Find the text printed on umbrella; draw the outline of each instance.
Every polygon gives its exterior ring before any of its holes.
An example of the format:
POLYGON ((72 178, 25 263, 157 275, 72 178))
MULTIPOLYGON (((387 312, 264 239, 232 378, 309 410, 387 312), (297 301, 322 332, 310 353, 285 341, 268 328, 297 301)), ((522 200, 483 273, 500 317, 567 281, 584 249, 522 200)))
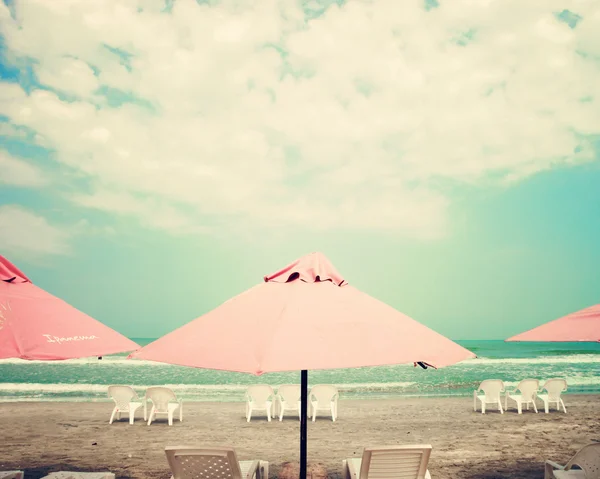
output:
POLYGON ((52 343, 57 343, 61 344, 64 342, 80 341, 91 340, 99 339, 100 338, 94 335, 88 336, 59 337, 47 334, 42 335, 47 338, 47 342, 52 343))

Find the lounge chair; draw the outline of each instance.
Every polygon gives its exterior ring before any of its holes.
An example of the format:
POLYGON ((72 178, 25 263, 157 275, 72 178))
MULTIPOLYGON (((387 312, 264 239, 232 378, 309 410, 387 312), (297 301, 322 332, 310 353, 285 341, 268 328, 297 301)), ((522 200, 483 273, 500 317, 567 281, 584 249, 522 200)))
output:
MULTIPOLYGON (((133 424, 135 412, 142 404, 136 392, 130 387, 130 386, 114 385, 108 386, 108 395, 115 403, 109 422, 111 425, 116 415, 118 420, 120 420, 122 412, 128 412, 129 416, 129 424, 133 424)), ((144 420, 146 420, 146 416, 144 414, 144 420)))
POLYGON ((260 460, 238 461, 234 449, 230 447, 201 447, 179 446, 166 446, 165 451, 172 474, 171 479, 219 478, 242 479, 268 479, 269 462, 260 460))
POLYGON ((262 410, 266 411, 268 421, 271 422, 272 412, 272 407, 274 396, 274 392, 271 386, 267 385, 253 385, 248 387, 246 394, 246 414, 247 422, 250 422, 254 410, 262 410))
POLYGON ((474 411, 477 411, 477 398, 481 403, 482 414, 485 414, 486 408, 486 404, 497 404, 500 413, 503 414, 503 411, 501 403, 501 394, 506 390, 502 380, 492 379, 482 381, 478 389, 474 391, 473 399, 474 401, 474 411), (484 391, 483 395, 478 394, 480 391, 484 391))
POLYGON ((166 387, 149 387, 146 392, 144 404, 144 417, 146 417, 147 402, 149 399, 152 403, 152 407, 148 419, 148 426, 152 423, 156 416, 160 414, 167 415, 169 427, 173 424, 173 416, 175 411, 179 408, 179 417, 180 423, 183 419, 183 403, 182 399, 178 399, 173 391, 166 387))
POLYGON ((309 395, 309 402, 310 408, 309 415, 312 415, 312 421, 315 421, 317 412, 320 410, 326 410, 331 413, 332 421, 336 421, 338 414, 338 403, 339 393, 337 388, 331 385, 316 385, 311 388, 309 395))
POLYGON ((21 471, 0 471, 0 479, 23 479, 25 474, 21 471))
POLYGON ((43 477, 42 479, 115 479, 115 474, 108 472, 85 472, 63 471, 53 472, 48 475, 43 477))
POLYGON ((522 414, 522 405, 525 403, 528 411, 531 403, 536 413, 538 412, 535 402, 539 387, 539 381, 536 379, 525 379, 520 382, 512 393, 506 391, 505 396, 505 410, 508 410, 508 399, 515 401, 517 405, 518 414, 522 414), (521 394, 516 394, 517 390, 521 394))
POLYGON ((600 443, 594 443, 583 447, 572 457, 566 465, 562 466, 548 459, 545 463, 545 470, 544 479, 600 479, 600 443), (578 466, 582 469, 572 469, 573 466, 578 466))
POLYGON ((560 405, 562 405, 564 411, 566 414, 566 409, 564 403, 561 398, 561 393, 567 390, 567 383, 565 379, 556 378, 547 380, 543 386, 542 385, 542 390, 546 390, 548 394, 538 394, 538 397, 544 401, 545 409, 545 413, 549 413, 549 403, 556 403, 557 411, 560 411, 560 405))
POLYGON ((279 420, 282 421, 285 410, 297 410, 299 419, 301 415, 301 390, 299 385, 282 385, 278 387, 277 396, 277 403, 279 411, 279 420))
POLYGON ((349 458, 343 462, 343 479, 368 479, 372 478, 383 479, 396 479, 400 477, 404 479, 432 479, 427 468, 432 446, 428 445, 403 445, 401 446, 389 446, 364 448, 362 458, 349 458))

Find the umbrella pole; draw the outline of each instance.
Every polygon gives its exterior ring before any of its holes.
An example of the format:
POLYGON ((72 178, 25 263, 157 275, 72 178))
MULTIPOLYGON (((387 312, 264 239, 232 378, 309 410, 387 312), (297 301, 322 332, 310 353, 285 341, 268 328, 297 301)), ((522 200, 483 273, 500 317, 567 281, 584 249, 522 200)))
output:
POLYGON ((308 374, 307 370, 301 370, 301 406, 300 429, 300 479, 306 479, 307 467, 307 426, 308 392, 308 374))

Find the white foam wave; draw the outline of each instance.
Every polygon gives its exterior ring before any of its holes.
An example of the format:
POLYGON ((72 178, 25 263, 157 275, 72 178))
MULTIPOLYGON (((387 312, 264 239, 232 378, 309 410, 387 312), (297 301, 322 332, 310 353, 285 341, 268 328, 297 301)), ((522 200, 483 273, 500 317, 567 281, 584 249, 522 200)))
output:
MULTIPOLYGON (((69 393, 106 393, 109 385, 99 384, 87 384, 77 383, 73 384, 61 383, 0 383, 0 391, 7 392, 69 393)), ((249 385, 239 384, 209 384, 205 385, 189 384, 165 384, 161 386, 167 387, 175 391, 184 392, 184 391, 193 392, 209 391, 216 392, 220 391, 233 392, 243 392, 247 389, 249 385)), ((360 383, 338 384, 335 386, 342 391, 352 391, 357 390, 370 391, 396 389, 408 387, 416 383, 412 382, 397 382, 393 383, 360 383)), ((152 385, 132 385, 133 389, 137 391, 143 391, 152 385)))
POLYGON ((492 365, 497 364, 557 364, 568 363, 572 364, 593 363, 600 363, 600 354, 575 354, 577 355, 553 356, 544 356, 533 358, 488 358, 484 357, 468 360, 458 364, 458 366, 468 366, 490 364, 492 365))
MULTIPOLYGON (((104 356, 102 360, 95 357, 53 361, 26 360, 14 358, 8 359, 0 359, 0 365, 9 364, 19 364, 23 365, 28 364, 42 365, 65 366, 79 365, 112 366, 139 367, 143 366, 162 367, 181 367, 179 366, 152 361, 133 359, 128 359, 123 356, 104 356)), ((456 365, 456 367, 470 367, 475 365, 514 364, 556 364, 569 363, 573 364, 592 363, 600 363, 600 354, 574 354, 570 355, 543 356, 532 358, 492 358, 482 357, 466 360, 456 365)), ((400 365, 380 366, 379 368, 413 367, 411 363, 410 365, 400 365)))
POLYGON ((33 360, 28 360, 16 358, 4 359, 0 359, 0 365, 9 364, 18 364, 25 365, 29 364, 42 365, 66 366, 79 365, 87 365, 92 364, 100 366, 109 366, 122 365, 130 367, 149 366, 153 366, 174 367, 174 365, 151 361, 132 359, 128 359, 122 356, 105 356, 100 360, 96 357, 83 358, 51 361, 33 360))

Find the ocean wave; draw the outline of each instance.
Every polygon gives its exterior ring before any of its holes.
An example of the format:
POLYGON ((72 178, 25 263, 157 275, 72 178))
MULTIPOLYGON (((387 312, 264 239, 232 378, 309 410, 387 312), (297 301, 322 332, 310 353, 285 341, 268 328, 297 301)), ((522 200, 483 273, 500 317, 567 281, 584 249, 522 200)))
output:
POLYGON ((458 366, 469 366, 487 364, 555 364, 568 363, 572 364, 595 363, 600 363, 600 354, 575 354, 577 355, 555 356, 544 356, 532 358, 490 358, 482 357, 468 360, 456 365, 458 366))
POLYGON ((96 357, 80 358, 76 359, 56 360, 49 361, 39 360, 28 360, 16 358, 4 359, 0 359, 0 365, 10 364, 23 365, 33 364, 38 365, 65 366, 94 364, 100 366, 129 366, 133 367, 148 366, 177 367, 183 367, 170 364, 144 360, 132 359, 128 359, 122 356, 105 356, 100 360, 96 357))
MULTIPOLYGON (((159 367, 182 368, 186 366, 181 366, 147 360, 129 359, 123 356, 104 356, 101 361, 96 357, 51 361, 27 360, 15 358, 5 359, 0 359, 0 366, 9 364, 22 365, 32 364, 46 366, 94 365, 96 367, 109 366, 142 367, 144 366, 159 367)), ((498 358, 480 357, 463 361, 452 367, 470 367, 478 365, 511 364, 557 364, 568 363, 573 364, 596 363, 600 363, 600 354, 573 354, 564 356, 557 355, 522 358, 498 358)), ((370 367, 367 369, 382 368, 413 367, 413 363, 409 364, 391 365, 370 367)))
MULTIPOLYGON (((107 393, 108 385, 104 384, 62 383, 0 383, 0 392, 46 392, 53 393, 96 392, 107 393)), ((227 384, 223 385, 217 384, 200 385, 194 384, 161 384, 160 386, 168 387, 174 391, 194 391, 198 392, 205 391, 243 392, 247 389, 249 385, 236 384, 227 384)), ((408 388, 416 383, 412 382, 395 382, 393 383, 359 383, 335 384, 340 391, 373 391, 408 388)), ((144 391, 146 388, 158 385, 132 385, 131 387, 137 391, 144 391)), ((278 385, 271 385, 275 390, 278 385)))

